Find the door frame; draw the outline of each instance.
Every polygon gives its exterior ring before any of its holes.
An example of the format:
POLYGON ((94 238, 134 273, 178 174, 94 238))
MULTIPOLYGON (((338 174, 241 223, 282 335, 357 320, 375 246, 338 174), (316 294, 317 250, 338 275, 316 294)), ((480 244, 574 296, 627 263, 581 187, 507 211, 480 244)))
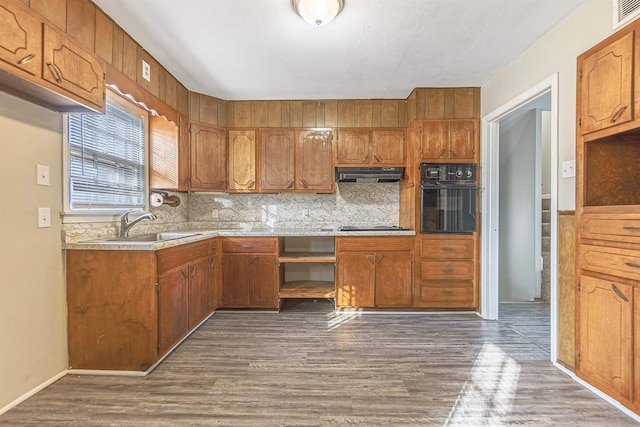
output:
POLYGON ((481 209, 482 214, 481 237, 481 301, 480 314, 484 319, 498 320, 499 288, 499 126, 500 120, 532 101, 548 94, 551 95, 550 141, 551 197, 550 292, 550 306, 551 348, 550 357, 553 362, 557 359, 557 212, 558 164, 558 73, 557 72, 481 118, 482 135, 481 140, 481 209))

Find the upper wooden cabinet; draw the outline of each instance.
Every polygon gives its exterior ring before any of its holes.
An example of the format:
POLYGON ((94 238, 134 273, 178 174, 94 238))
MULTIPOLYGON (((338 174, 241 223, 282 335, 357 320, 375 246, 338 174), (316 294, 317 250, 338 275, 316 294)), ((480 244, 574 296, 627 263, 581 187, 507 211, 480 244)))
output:
POLYGON ((351 166, 355 165, 364 166, 404 166, 404 130, 373 130, 375 131, 353 129, 345 130, 341 129, 338 133, 338 138, 336 141, 336 166, 351 166))
POLYGON ((290 129, 265 129, 260 131, 260 188, 264 191, 278 191, 293 190, 295 186, 295 131, 290 129))
POLYGON ((180 140, 180 134, 178 125, 160 116, 149 116, 149 132, 150 154, 149 187, 157 189, 180 189, 179 174, 180 140))
POLYGON ((265 192, 283 192, 287 191, 323 193, 334 191, 334 174, 332 154, 332 134, 330 130, 261 129, 259 138, 260 148, 260 189, 265 192))
POLYGON ((232 192, 246 192, 257 190, 256 179, 256 134, 255 130, 230 130, 228 136, 228 190, 232 192))
POLYGON ((0 61, 10 65, 12 67, 1 67, 11 70, 11 69, 23 71, 37 77, 40 73, 42 61, 42 35, 41 22, 33 17, 32 13, 27 9, 14 4, 8 0, 0 0, 0 61))
POLYGON ((332 159, 332 134, 330 130, 302 130, 297 132, 296 148, 295 189, 299 191, 320 192, 334 192, 334 171, 332 159))
POLYGON ((105 92, 105 64, 103 60, 74 41, 64 33, 46 24, 31 10, 19 2, 8 0, 0 0, 0 70, 8 72, 0 74, 0 89, 53 110, 68 112, 84 112, 93 111, 104 112, 105 92))
POLYGON ((215 190, 225 191, 227 187, 227 170, 226 166, 227 156, 227 150, 226 131, 222 128, 200 124, 191 123, 190 157, 191 161, 190 168, 191 172, 190 177, 190 188, 194 190, 210 191, 215 190))
POLYGON ((426 162, 447 162, 454 163, 467 162, 474 163, 478 161, 478 156, 479 136, 477 130, 477 120, 453 120, 449 121, 423 121, 421 130, 420 160, 426 162))
POLYGON ((632 31, 584 57, 578 67, 578 72, 582 89, 581 121, 580 126, 582 134, 588 133, 628 122, 634 119, 633 96, 634 62, 634 32, 632 31))

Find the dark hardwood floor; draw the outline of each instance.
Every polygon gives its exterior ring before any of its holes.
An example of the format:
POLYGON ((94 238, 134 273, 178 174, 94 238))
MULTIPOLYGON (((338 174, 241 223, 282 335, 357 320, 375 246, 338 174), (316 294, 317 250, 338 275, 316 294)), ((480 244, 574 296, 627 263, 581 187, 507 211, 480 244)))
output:
POLYGON ((482 320, 473 313, 434 314, 363 314, 356 312, 333 312, 330 302, 288 304, 281 313, 218 312, 148 377, 141 378, 68 375, 0 417, 1 426, 210 426, 329 426, 333 425, 442 426, 519 425, 542 426, 616 426, 637 425, 634 421, 569 378, 549 362, 547 350, 500 322, 482 320))

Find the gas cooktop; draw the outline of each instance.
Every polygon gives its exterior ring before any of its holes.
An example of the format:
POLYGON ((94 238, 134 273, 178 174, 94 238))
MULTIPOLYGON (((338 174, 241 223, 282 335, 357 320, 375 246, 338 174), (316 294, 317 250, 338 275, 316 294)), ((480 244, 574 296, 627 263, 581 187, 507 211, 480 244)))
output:
POLYGON ((339 227, 338 231, 364 231, 362 232, 369 231, 408 231, 408 229, 398 226, 352 226, 348 225, 339 227))

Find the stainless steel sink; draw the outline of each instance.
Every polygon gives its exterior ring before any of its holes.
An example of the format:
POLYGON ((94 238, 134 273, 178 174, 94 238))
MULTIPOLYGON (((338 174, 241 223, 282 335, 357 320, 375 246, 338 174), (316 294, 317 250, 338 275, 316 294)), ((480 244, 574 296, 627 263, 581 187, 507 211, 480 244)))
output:
POLYGON ((159 233, 153 233, 131 236, 92 240, 83 242, 84 243, 100 243, 123 244, 149 243, 160 242, 199 235, 201 233, 187 232, 161 232, 159 233))

